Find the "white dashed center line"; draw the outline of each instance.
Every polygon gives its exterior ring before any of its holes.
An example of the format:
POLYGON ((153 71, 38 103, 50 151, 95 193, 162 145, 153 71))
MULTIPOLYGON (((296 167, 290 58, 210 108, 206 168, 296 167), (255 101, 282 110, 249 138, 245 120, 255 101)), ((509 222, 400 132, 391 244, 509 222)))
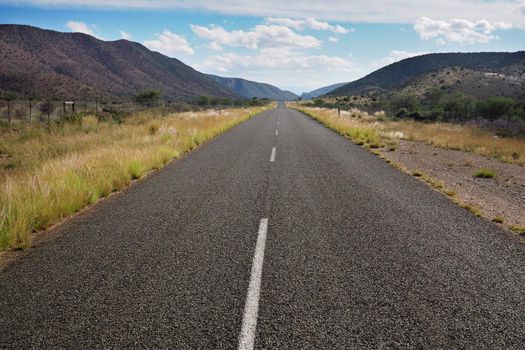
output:
POLYGON ((274 162, 275 161, 276 147, 273 147, 272 150, 270 160, 270 162, 274 162))
POLYGON ((276 130, 275 133, 276 136, 278 136, 278 130, 276 130))
POLYGON ((262 218, 260 222, 257 241, 254 254, 250 280, 242 323, 241 331, 239 336, 238 349, 241 350, 253 350, 256 331, 258 312, 260 289, 262 273, 265 245, 267 233, 268 219, 262 218))

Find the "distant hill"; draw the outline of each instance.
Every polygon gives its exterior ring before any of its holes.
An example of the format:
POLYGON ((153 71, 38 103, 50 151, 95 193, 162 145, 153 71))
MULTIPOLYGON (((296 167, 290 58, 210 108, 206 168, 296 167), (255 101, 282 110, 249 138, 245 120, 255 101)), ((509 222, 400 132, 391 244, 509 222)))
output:
POLYGON ((271 100, 277 100, 288 101, 297 99, 298 96, 289 91, 279 89, 279 88, 269 84, 251 81, 240 78, 234 78, 222 77, 214 75, 207 75, 216 82, 242 96, 248 98, 258 97, 259 98, 267 98, 271 100))
POLYGON ((308 92, 302 94, 301 97, 304 100, 313 99, 324 95, 338 88, 347 84, 349 83, 345 82, 343 83, 339 83, 324 87, 308 92))
POLYGON ((149 50, 141 44, 125 40, 103 41, 88 35, 79 33, 64 33, 22 25, 0 25, 0 52, 2 57, 0 67, 0 91, 15 93, 20 96, 33 95, 40 98, 86 99, 103 98, 129 98, 143 89, 160 89, 163 95, 172 98, 191 98, 201 95, 224 97, 240 97, 232 91, 222 86, 178 60, 149 50))
MULTIPOLYGON (((485 95, 493 95, 502 94, 506 91, 518 92, 525 76, 524 72, 525 62, 525 51, 511 53, 440 53, 423 55, 405 59, 382 68, 360 79, 345 85, 328 93, 330 96, 369 95, 376 95, 387 92, 400 89, 413 84, 415 89, 429 88, 433 86, 443 86, 443 89, 448 90, 479 92, 485 95), (459 74, 454 73, 455 78, 453 84, 444 76, 450 75, 453 67, 457 68, 455 72, 463 72, 459 74), (479 77, 484 77, 480 81, 476 82, 479 77), (493 80, 490 76, 497 77, 493 80)), ((521 94, 523 97, 524 91, 521 87, 521 94)))

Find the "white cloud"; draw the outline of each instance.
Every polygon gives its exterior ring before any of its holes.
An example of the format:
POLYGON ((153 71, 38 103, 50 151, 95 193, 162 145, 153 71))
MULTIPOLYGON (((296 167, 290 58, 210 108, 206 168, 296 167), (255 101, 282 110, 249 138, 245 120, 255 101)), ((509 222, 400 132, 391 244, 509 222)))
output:
POLYGON ((328 38, 329 41, 335 43, 339 42, 339 39, 336 37, 332 37, 332 36, 328 38))
POLYGON ((497 38, 492 33, 497 30, 504 30, 512 28, 511 24, 503 22, 490 22, 484 19, 474 22, 463 19, 454 19, 447 21, 437 20, 426 17, 421 17, 414 26, 415 30, 423 40, 436 39, 437 44, 442 45, 448 42, 463 43, 471 44, 478 43, 486 43, 497 38))
POLYGON ((164 30, 161 34, 157 33, 154 35, 158 38, 152 40, 148 40, 143 42, 144 46, 154 51, 157 51, 166 55, 170 56, 174 56, 178 54, 193 54, 194 51, 184 37, 178 35, 173 33, 168 30, 164 30))
POLYGON ((404 59, 416 56, 427 54, 429 52, 412 52, 401 50, 392 50, 387 57, 382 58, 373 62, 373 66, 380 67, 385 66, 404 59))
POLYGON ((93 36, 97 37, 96 36, 95 31, 94 33, 95 26, 86 24, 86 23, 81 22, 77 21, 69 21, 66 23, 66 27, 73 32, 75 32, 87 34, 93 36))
POLYGON ((326 2, 315 0, 270 0, 260 1, 228 0, 91 0, 0 0, 0 4, 27 4, 48 7, 55 7, 59 6, 69 8, 81 7, 98 8, 172 9, 184 9, 203 10, 232 15, 245 15, 265 17, 315 18, 319 20, 370 23, 415 23, 418 18, 431 15, 434 19, 447 20, 454 18, 461 18, 471 21, 476 21, 481 18, 485 18, 490 22, 506 21, 525 28, 525 3, 521 0, 446 0, 436 1, 402 0, 395 1, 387 0, 332 0, 328 6, 326 2))
POLYGON ((288 27, 275 25, 258 25, 249 31, 240 30, 228 31, 219 26, 213 26, 207 27, 196 25, 191 25, 192 30, 199 38, 210 40, 213 46, 218 47, 223 45, 238 46, 242 46, 253 50, 260 49, 282 48, 303 49, 320 47, 322 43, 314 37, 310 36, 297 34, 288 27))
POLYGON ((348 29, 339 25, 332 25, 326 22, 319 21, 313 18, 302 19, 280 18, 271 18, 266 18, 266 22, 270 24, 276 24, 284 26, 298 30, 303 30, 306 28, 317 30, 322 30, 329 31, 341 34, 345 34, 354 31, 354 29, 348 29))
POLYGON ((351 80, 356 77, 357 73, 352 62, 342 57, 322 55, 310 55, 299 53, 293 50, 267 49, 252 55, 243 55, 235 53, 226 53, 212 56, 193 66, 197 69, 204 72, 234 76, 238 76, 257 81, 264 81, 279 86, 292 88, 297 92, 310 90, 325 85, 327 81, 332 82, 351 80))
POLYGON ((205 46, 212 50, 217 51, 224 51, 223 47, 217 43, 215 42, 211 42, 205 46))
POLYGON ((132 35, 131 34, 126 32, 122 30, 119 30, 119 32, 121 36, 121 38, 126 40, 130 40, 132 39, 132 35))

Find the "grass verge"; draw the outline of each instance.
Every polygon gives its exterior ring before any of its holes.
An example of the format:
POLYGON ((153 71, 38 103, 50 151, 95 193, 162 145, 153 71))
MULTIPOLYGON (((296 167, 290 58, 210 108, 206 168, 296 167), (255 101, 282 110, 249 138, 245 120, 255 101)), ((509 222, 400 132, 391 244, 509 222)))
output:
POLYGON ((153 111, 144 111, 119 123, 101 121, 92 116, 84 117, 76 123, 53 124, 47 127, 39 125, 22 125, 16 129, 0 129, 0 251, 7 249, 20 249, 28 246, 33 232, 44 229, 115 191, 119 191, 136 179, 140 179, 150 171, 161 168, 169 161, 180 156, 213 137, 246 120, 265 108, 258 108, 180 113, 160 117, 153 111))
POLYGON ((339 115, 337 110, 324 108, 305 107, 297 103, 291 103, 288 107, 301 111, 341 134, 351 138, 355 143, 373 148, 386 146, 391 151, 395 150, 395 146, 400 139, 423 142, 439 148, 464 151, 484 156, 496 158, 505 162, 525 166, 525 142, 521 139, 514 137, 498 137, 489 132, 474 126, 438 122, 434 123, 427 123, 408 120, 393 120, 385 118, 384 113, 379 112, 373 115, 369 115, 365 112, 355 109, 348 111, 342 111, 339 115))

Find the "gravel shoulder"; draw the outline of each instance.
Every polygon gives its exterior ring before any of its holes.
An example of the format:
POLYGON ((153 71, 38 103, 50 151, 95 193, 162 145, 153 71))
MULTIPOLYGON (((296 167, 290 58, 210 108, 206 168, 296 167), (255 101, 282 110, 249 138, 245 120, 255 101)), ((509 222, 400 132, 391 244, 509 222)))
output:
POLYGON ((496 159, 461 151, 437 148, 422 142, 406 141, 402 140, 394 151, 380 150, 384 157, 406 169, 411 173, 418 172, 429 176, 434 179, 441 181, 447 189, 453 190, 460 201, 476 208, 488 219, 502 218, 505 225, 509 227, 514 226, 525 227, 525 168, 521 166, 502 162, 496 159), (477 178, 472 175, 480 168, 492 169, 497 175, 493 178, 477 178))

